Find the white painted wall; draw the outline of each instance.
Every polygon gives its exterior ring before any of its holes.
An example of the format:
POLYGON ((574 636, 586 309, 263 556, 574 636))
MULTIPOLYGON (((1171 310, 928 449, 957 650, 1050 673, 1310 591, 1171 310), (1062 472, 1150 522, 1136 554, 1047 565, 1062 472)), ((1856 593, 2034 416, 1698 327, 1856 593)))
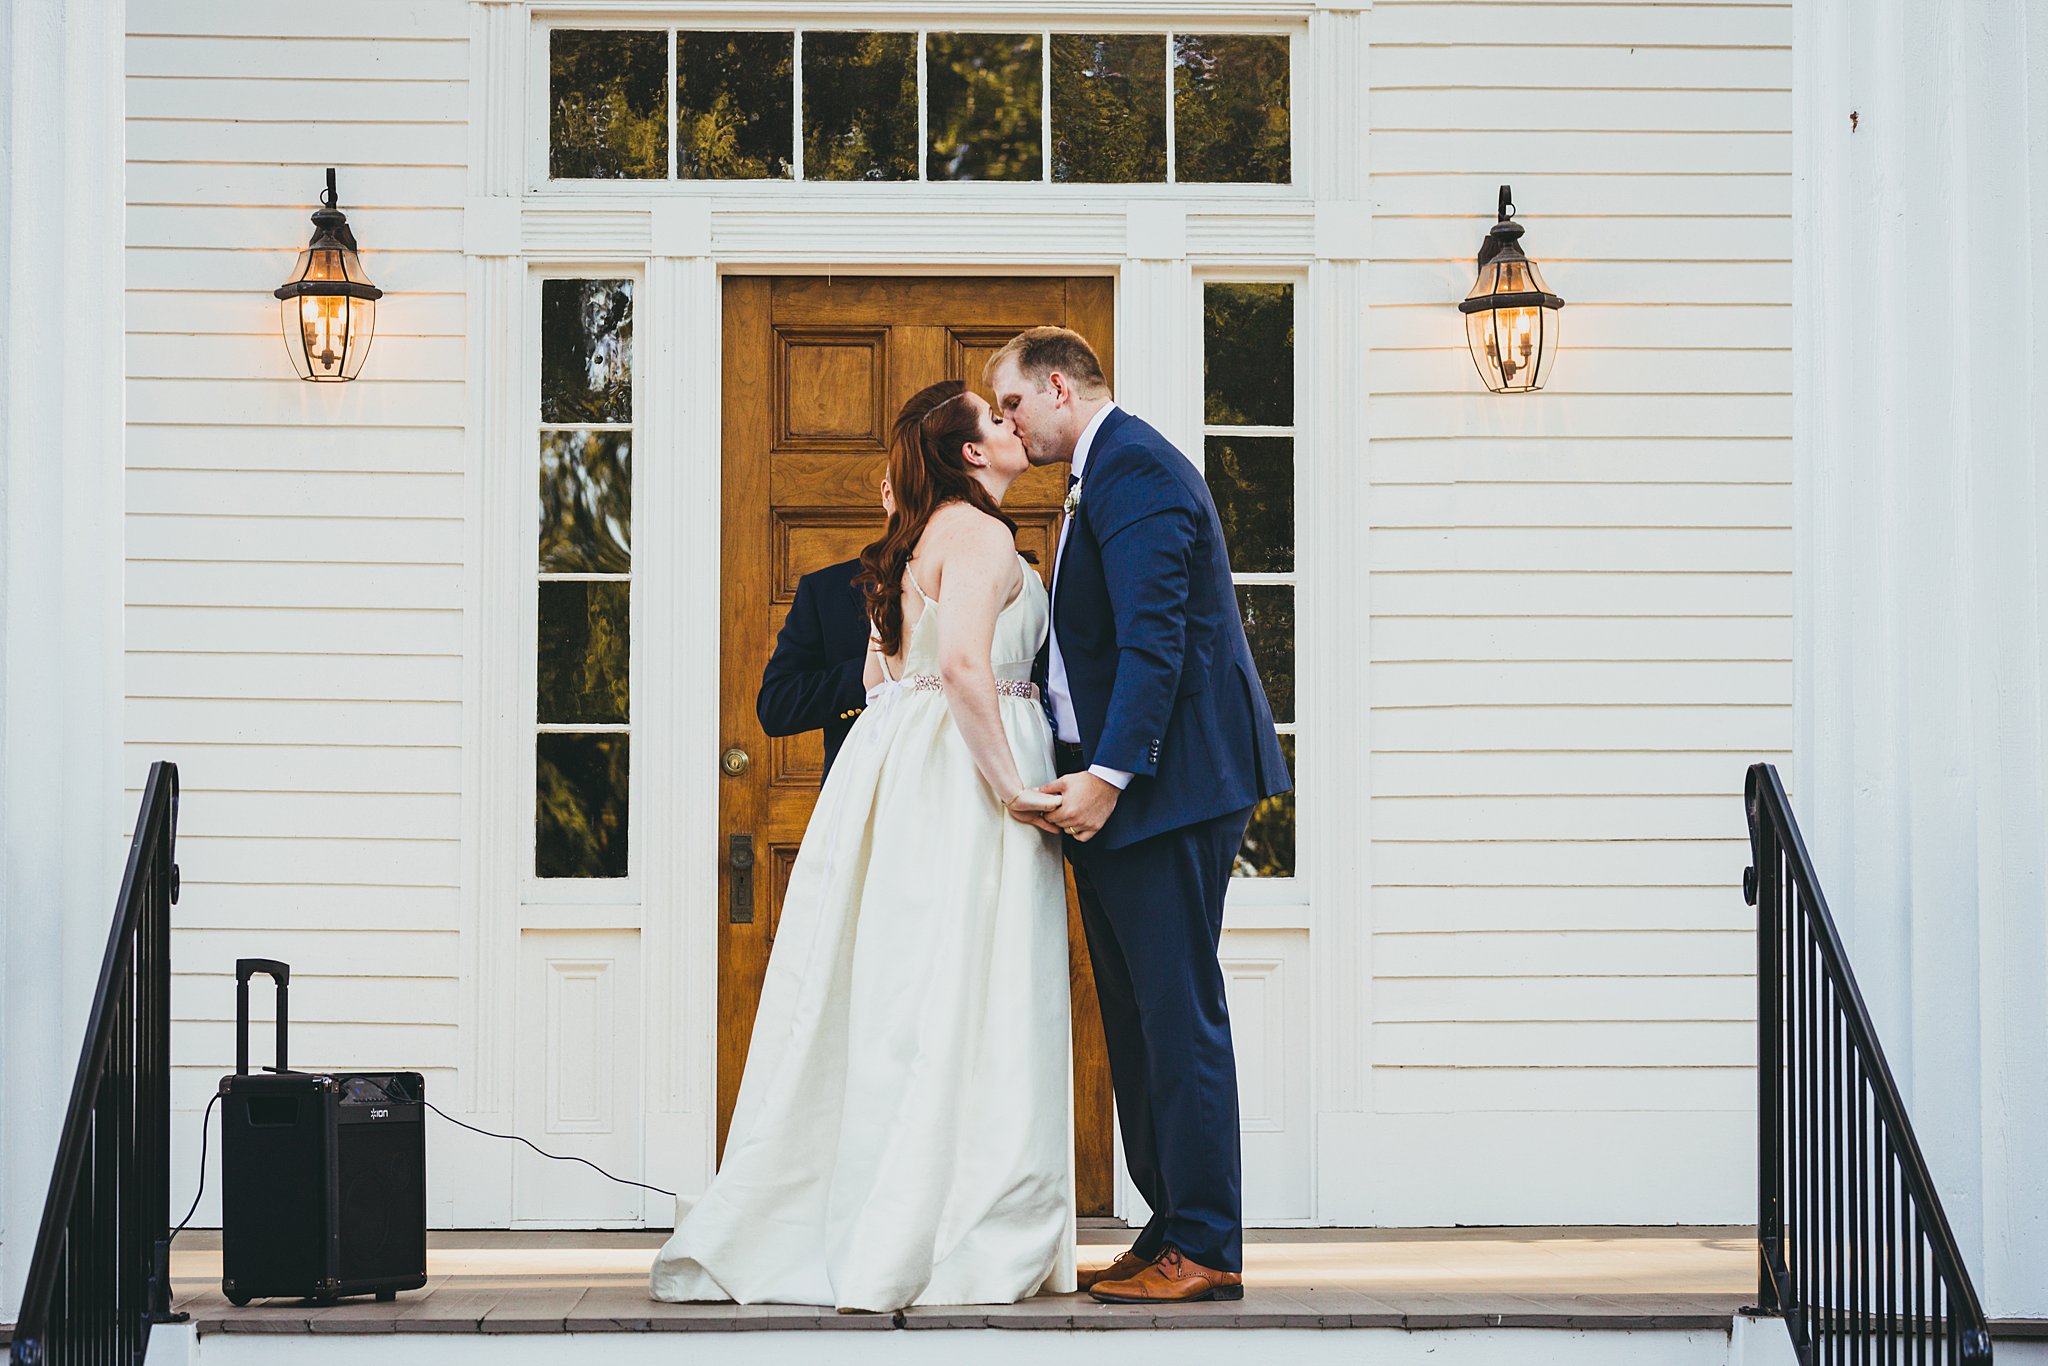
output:
POLYGON ((0 1095, 0 1322, 15 1320, 111 917, 129 811, 119 795, 121 421, 120 169, 122 4, 20 0, 0 8, 0 516, 0 1095))
POLYGON ((1372 1136, 1356 1159, 1386 1170, 1369 1208, 1375 1222, 1742 1221, 1753 1219, 1753 945, 1738 885, 1747 854, 1740 797, 1745 766, 1790 746, 1790 7, 1381 0, 1371 10, 1370 561, 1370 673, 1344 682, 1371 697, 1372 1136), (1566 304, 1556 375, 1542 395, 1493 397, 1482 392, 1449 304, 1463 295, 1501 183, 1512 184, 1532 254, 1566 304))
POLYGON ((2048 270, 2048 22, 2027 0, 1803 0, 1797 37, 1797 517, 1801 526, 1795 805, 1966 1260, 1993 1317, 2048 1316, 2048 997, 2048 804, 2043 688, 2048 686, 2048 490, 2041 473, 2048 446, 2048 270))

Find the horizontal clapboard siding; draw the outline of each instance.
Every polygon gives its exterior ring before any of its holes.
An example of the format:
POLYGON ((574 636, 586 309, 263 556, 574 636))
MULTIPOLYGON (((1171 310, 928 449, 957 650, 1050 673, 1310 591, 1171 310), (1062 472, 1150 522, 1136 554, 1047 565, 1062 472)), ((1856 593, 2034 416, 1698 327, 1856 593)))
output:
MULTIPOLYGON (((160 756, 180 763, 182 887, 174 949, 174 1105, 196 1111, 233 1063, 234 959, 262 955, 291 962, 292 1060, 298 1066, 408 1066, 426 1071, 430 1093, 450 1096, 459 1059, 464 333, 461 209, 467 149, 467 6, 452 0, 281 10, 264 0, 134 0, 128 46, 126 735, 133 782, 160 756), (303 244, 327 164, 378 283, 389 291, 366 378, 351 385, 310 385, 291 377, 270 295, 303 244)), ((253 990, 258 1021, 271 1019, 267 983, 253 990)), ((268 1026, 256 1030, 255 1061, 269 1062, 268 1026)), ((180 1129, 180 1173, 194 1161, 180 1129)))
POLYGON ((1739 1155, 1753 1089, 1753 946, 1738 883, 1747 852, 1739 790, 1747 762, 1785 759, 1791 732, 1790 14, 1788 5, 1380 0, 1373 9, 1371 355, 1374 1100, 1392 1154, 1422 1150, 1457 1115, 1462 1151, 1506 1176, 1484 1182, 1424 1161, 1381 1212, 1493 1223, 1550 1220, 1602 1205, 1601 1190, 1666 1189, 1640 1218, 1744 1218, 1747 1180, 1737 1161, 1671 1165, 1668 1151, 1609 1142, 1612 1126, 1673 1137, 1672 1151, 1739 1155), (1484 395, 1448 303, 1464 295, 1499 183, 1512 183, 1530 251, 1566 302, 1561 352, 1548 390, 1533 398, 1484 395))

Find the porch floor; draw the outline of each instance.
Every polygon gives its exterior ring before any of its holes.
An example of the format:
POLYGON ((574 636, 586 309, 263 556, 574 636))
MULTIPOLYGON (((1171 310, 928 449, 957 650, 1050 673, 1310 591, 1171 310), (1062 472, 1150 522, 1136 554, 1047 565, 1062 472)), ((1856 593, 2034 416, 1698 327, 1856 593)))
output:
MULTIPOLYGON (((1519 1228, 1254 1230, 1247 1233, 1245 1299, 1166 1310, 1098 1304, 1085 1295, 1044 1295, 1014 1306, 915 1308, 897 1314, 843 1314, 809 1307, 664 1304, 646 1297, 646 1274, 664 1231, 437 1231, 429 1234, 428 1285, 385 1305, 362 1297, 322 1308, 288 1300, 261 1301, 237 1310, 220 1294, 220 1234, 196 1229, 178 1238, 172 1261, 175 1303, 202 1333, 518 1333, 930 1328, 1398 1328, 1533 1327, 1622 1330, 1722 1328, 1755 1295, 1754 1231, 1743 1227, 1519 1228)), ((1115 1225, 1082 1228, 1081 1264, 1105 1262, 1128 1241, 1129 1231, 1115 1225)))

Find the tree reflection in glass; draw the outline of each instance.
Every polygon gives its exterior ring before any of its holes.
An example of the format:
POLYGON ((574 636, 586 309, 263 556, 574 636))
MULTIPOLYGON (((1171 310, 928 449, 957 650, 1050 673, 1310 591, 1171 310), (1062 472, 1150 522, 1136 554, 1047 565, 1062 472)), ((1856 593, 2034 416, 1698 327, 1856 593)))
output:
POLYGON ((543 733, 536 738, 536 876, 544 878, 621 878, 628 874, 629 737, 622 734, 543 733))
POLYGON ((1294 285, 1284 282, 1210 282, 1204 288, 1204 418, 1209 424, 1291 426, 1294 415, 1294 285))
POLYGON ((930 180, 1039 180, 1042 175, 1042 38, 1037 34, 930 33, 927 40, 926 98, 929 139, 926 174, 930 180))
POLYGON ((1052 179, 1065 182, 1122 183, 1163 182, 1166 178, 1165 36, 1156 34, 1054 34, 1052 40, 1052 179))
POLYGON ((1238 573, 1290 573, 1294 570, 1295 479, 1292 437, 1206 436, 1204 473, 1225 532, 1232 569, 1238 573))
MULTIPOLYGON (((1295 839, 1296 831, 1295 794, 1292 790, 1263 800, 1255 806, 1232 872, 1234 877, 1291 877, 1295 875, 1295 839)), ((1290 775, 1295 772, 1295 737, 1290 734, 1278 737, 1290 775)))
POLYGON ((1244 183, 1287 183, 1291 174, 1289 80, 1289 40, 1283 35, 1180 34, 1174 36, 1175 176, 1179 182, 1244 183))
POLYGON ((790 32, 714 32, 681 30, 676 39, 677 175, 687 179, 752 179, 787 178, 792 175, 794 94, 793 87, 794 37, 790 32))
POLYGON ((665 33, 659 31, 554 29, 550 34, 550 177, 565 179, 664 179, 668 176, 667 65, 665 33))
POLYGON ((628 573, 631 568, 631 506, 630 439, 628 432, 544 431, 540 438, 540 498, 539 567, 543 573, 628 573))
POLYGON ((551 423, 626 423, 632 421, 632 281, 556 277, 542 282, 541 329, 541 421, 551 423))
POLYGON ((1294 720, 1295 686, 1294 589, 1291 585, 1239 584, 1236 591, 1248 641, 1276 722, 1284 724, 1294 720))
POLYGON ((629 719, 629 584, 624 581, 576 580, 542 580, 538 586, 538 619, 537 720, 544 724, 623 723, 629 719))
POLYGON ((847 181, 916 180, 918 110, 916 33, 906 32, 806 32, 803 36, 804 177, 808 180, 847 181))

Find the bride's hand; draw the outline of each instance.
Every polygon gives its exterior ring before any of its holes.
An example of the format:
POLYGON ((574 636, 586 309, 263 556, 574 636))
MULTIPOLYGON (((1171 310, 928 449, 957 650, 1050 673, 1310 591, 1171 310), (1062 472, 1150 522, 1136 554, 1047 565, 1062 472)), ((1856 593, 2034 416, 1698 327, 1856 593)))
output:
POLYGON ((1006 804, 1005 809, 1012 818, 1054 834, 1060 833, 1059 828, 1050 818, 1061 806, 1061 797, 1027 788, 1006 804))

